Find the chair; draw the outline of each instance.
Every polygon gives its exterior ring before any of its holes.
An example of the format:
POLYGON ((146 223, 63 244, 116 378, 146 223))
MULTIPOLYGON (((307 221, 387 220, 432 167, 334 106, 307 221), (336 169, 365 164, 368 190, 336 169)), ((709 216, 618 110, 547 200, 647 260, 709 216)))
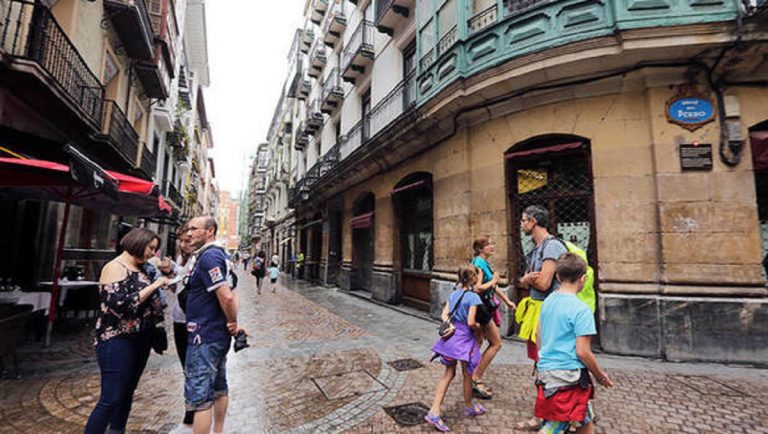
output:
POLYGON ((20 374, 17 354, 16 350, 19 339, 23 332, 27 318, 32 310, 32 306, 26 305, 0 305, 0 372, 4 377, 7 373, 2 358, 5 355, 11 355, 15 372, 15 378, 20 378, 20 374))

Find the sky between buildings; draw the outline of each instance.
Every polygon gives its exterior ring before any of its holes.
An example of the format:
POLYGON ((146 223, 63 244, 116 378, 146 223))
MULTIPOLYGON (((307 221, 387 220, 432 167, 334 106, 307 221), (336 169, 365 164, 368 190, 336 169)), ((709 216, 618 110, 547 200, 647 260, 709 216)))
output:
POLYGON ((264 141, 287 73, 287 57, 296 27, 302 26, 302 14, 305 0, 207 0, 206 4, 208 48, 211 84, 205 92, 207 110, 211 125, 215 147, 213 152, 217 183, 221 189, 236 192, 244 188, 248 164, 258 144, 264 141))

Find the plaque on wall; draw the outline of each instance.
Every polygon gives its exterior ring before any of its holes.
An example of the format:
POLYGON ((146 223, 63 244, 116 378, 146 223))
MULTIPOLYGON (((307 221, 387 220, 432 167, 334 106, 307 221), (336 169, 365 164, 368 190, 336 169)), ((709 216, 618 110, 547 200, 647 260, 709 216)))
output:
POLYGON ((715 110, 711 101, 693 87, 685 86, 680 88, 679 92, 673 97, 666 102, 666 109, 665 111, 668 122, 676 124, 692 132, 715 119, 715 110))
POLYGON ((691 144, 680 144, 679 147, 681 170, 686 171, 708 171, 712 169, 713 165, 712 144, 703 144, 693 143, 691 144))

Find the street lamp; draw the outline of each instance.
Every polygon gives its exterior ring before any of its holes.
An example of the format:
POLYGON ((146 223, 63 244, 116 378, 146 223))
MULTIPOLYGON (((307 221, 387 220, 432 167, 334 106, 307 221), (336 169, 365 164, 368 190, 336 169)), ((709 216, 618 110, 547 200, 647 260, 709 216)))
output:
POLYGON ((302 186, 299 191, 301 199, 304 201, 310 200, 309 199, 309 193, 310 191, 308 187, 306 186, 302 186))

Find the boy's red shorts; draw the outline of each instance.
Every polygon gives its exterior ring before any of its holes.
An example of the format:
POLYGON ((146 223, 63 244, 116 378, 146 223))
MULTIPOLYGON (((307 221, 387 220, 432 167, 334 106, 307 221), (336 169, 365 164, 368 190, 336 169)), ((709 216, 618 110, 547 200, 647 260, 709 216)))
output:
POLYGON ((548 421, 577 422, 583 421, 586 417, 587 413, 587 405, 589 401, 594 395, 594 389, 591 385, 585 389, 577 385, 562 388, 552 396, 547 399, 544 395, 543 387, 539 384, 535 408, 535 416, 548 421))

